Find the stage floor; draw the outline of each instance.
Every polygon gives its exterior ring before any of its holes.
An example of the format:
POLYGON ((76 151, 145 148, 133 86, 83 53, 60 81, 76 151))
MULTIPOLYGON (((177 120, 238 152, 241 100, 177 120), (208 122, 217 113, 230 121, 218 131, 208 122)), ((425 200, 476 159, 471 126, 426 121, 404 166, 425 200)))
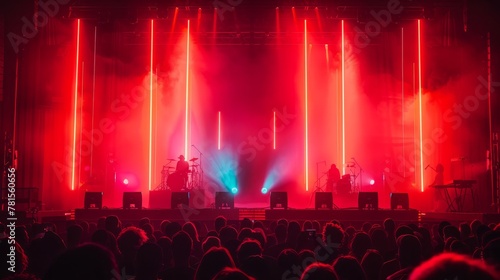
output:
POLYGON ((413 223, 419 225, 431 225, 446 221, 458 226, 461 222, 470 222, 476 218, 485 224, 494 223, 500 223, 500 214, 488 213, 429 212, 422 212, 416 209, 404 210, 390 210, 386 209, 372 210, 344 209, 329 210, 301 209, 288 209, 250 208, 220 209, 195 209, 186 207, 181 209, 76 209, 69 211, 41 211, 36 214, 38 222, 51 222, 63 227, 74 220, 78 221, 83 220, 96 223, 99 218, 111 215, 117 215, 124 225, 135 225, 141 218, 148 217, 154 226, 159 226, 162 220, 176 221, 182 223, 188 221, 196 221, 203 222, 208 225, 212 225, 217 216, 222 215, 234 224, 245 218, 267 222, 282 218, 302 222, 306 220, 317 220, 323 224, 334 219, 339 220, 345 227, 351 225, 359 228, 364 222, 375 223, 382 223, 385 218, 393 218, 398 225, 413 223))
POLYGON ((335 219, 345 223, 355 225, 361 224, 365 222, 380 223, 386 218, 391 217, 398 223, 414 223, 419 221, 419 211, 413 209, 409 210, 369 210, 347 209, 330 210, 324 209, 279 209, 249 208, 221 209, 196 209, 186 207, 177 209, 75 209, 74 214, 75 220, 83 220, 95 222, 101 217, 112 215, 117 215, 124 223, 133 223, 147 216, 150 220, 158 222, 162 220, 166 220, 182 222, 193 221, 214 221, 216 217, 221 215, 230 220, 236 221, 246 218, 253 220, 269 221, 276 220, 283 218, 290 220, 304 221, 307 220, 317 220, 321 222, 326 222, 335 219))

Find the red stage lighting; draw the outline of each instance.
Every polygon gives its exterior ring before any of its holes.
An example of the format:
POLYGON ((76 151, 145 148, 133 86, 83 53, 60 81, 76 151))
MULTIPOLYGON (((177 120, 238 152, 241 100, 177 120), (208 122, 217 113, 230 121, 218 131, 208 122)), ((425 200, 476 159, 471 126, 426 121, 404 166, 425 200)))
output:
POLYGON ((187 159, 188 157, 188 141, 189 129, 188 125, 189 121, 189 84, 190 80, 189 80, 190 58, 190 20, 188 20, 187 23, 187 30, 186 51, 186 77, 185 98, 185 140, 184 155, 187 159))
POLYGON ((222 149, 221 148, 221 113, 219 110, 218 115, 218 150, 222 149))
POLYGON ((308 52, 307 29, 307 20, 304 20, 304 88, 305 110, 305 183, 306 191, 310 190, 309 189, 309 174, 308 170, 309 164, 308 129, 308 52))
POLYGON ((418 27, 418 71, 419 97, 419 139, 420 149, 419 153, 420 159, 420 187, 422 193, 424 190, 424 174, 423 176, 424 171, 423 146, 423 123, 422 100, 422 70, 421 47, 421 21, 419 20, 417 21, 418 27))
POLYGON ((154 20, 151 20, 150 48, 150 78, 149 85, 150 89, 149 100, 149 136, 148 159, 148 190, 151 190, 152 184, 152 142, 153 136, 152 138, 153 124, 153 63, 154 41, 154 20))
POLYGON ((75 190, 75 175, 77 166, 76 161, 76 142, 77 120, 78 98, 78 90, 79 68, 79 63, 80 41, 80 19, 77 20, 76 52, 75 75, 74 101, 73 116, 73 139, 72 162, 73 166, 71 174, 71 190, 75 190))

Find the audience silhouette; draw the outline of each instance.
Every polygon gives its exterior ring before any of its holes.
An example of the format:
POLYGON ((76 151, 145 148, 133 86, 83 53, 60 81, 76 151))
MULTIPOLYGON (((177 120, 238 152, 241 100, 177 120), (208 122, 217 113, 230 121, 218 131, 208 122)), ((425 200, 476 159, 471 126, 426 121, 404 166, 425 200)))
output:
POLYGON ((500 279, 500 224, 485 224, 478 220, 468 223, 452 224, 446 221, 433 225, 400 224, 389 218, 380 223, 365 223, 359 227, 352 226, 350 221, 343 221, 333 220, 322 223, 315 221, 289 221, 285 219, 270 221, 255 221, 248 219, 230 221, 219 215, 215 220, 205 222, 155 221, 146 217, 136 221, 124 223, 116 216, 100 217, 96 223, 87 221, 68 221, 66 228, 49 223, 36 223, 16 226, 16 242, 11 249, 5 225, 0 222, 0 279, 22 279, 33 280, 48 279, 145 280, 170 279, 195 280, 242 279, 246 280, 307 279, 403 280, 438 279, 500 279), (16 271, 8 270, 8 255, 13 249, 16 261, 16 271))

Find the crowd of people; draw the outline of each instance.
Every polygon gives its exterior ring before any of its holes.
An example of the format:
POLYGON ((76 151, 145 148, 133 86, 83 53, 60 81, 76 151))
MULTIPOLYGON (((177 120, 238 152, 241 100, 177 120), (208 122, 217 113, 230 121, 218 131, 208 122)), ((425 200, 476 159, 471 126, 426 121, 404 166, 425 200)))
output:
POLYGON ((0 223, 0 279, 67 279, 118 280, 127 279, 146 280, 169 279, 195 280, 230 279, 351 279, 355 280, 440 279, 500 279, 500 224, 484 224, 477 220, 455 226, 446 221, 430 226, 411 224, 399 225, 389 218, 379 224, 366 223, 360 228, 343 225, 349 222, 333 220, 323 224, 317 221, 305 221, 301 223, 284 219, 263 222, 246 219, 236 222, 228 221, 221 215, 211 222, 179 222, 165 220, 155 226, 147 217, 133 224, 123 224, 117 216, 102 217, 97 223, 82 221, 71 221, 66 228, 58 228, 53 224, 34 223, 15 227, 15 246, 9 244, 5 225, 0 223), (15 272, 9 269, 7 255, 11 249, 15 249, 15 272))

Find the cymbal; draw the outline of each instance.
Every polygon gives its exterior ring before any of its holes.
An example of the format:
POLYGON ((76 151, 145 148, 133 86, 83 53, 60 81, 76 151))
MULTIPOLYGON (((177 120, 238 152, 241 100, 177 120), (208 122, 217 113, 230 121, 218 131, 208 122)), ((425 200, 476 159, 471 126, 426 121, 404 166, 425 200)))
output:
POLYGON ((168 159, 166 160, 173 161, 178 161, 175 159, 168 159))
POLYGON ((188 161, 195 161, 199 159, 197 158, 193 158, 188 161))

